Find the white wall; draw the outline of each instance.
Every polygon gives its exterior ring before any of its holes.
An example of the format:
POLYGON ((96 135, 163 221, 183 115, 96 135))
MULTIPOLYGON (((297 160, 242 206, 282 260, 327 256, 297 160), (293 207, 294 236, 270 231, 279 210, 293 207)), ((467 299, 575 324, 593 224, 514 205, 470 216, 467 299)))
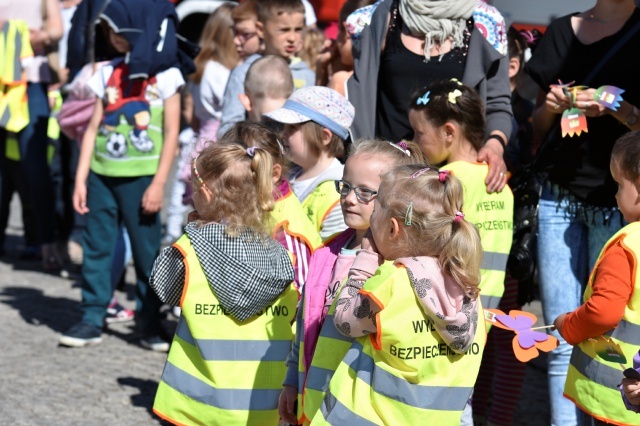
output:
POLYGON ((506 20, 508 25, 513 22, 530 24, 547 25, 553 19, 575 12, 579 12, 587 10, 595 5, 595 0, 490 0, 489 3, 495 7, 502 13, 506 20))

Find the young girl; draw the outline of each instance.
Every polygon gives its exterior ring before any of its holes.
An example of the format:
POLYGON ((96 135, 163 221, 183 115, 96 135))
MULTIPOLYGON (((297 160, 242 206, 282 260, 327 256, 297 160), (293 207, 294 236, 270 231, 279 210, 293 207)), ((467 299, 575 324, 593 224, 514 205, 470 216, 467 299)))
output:
POLYGON ((341 179, 343 172, 343 165, 336 159, 344 155, 344 143, 348 137, 348 130, 354 118, 354 108, 342 95, 331 89, 319 86, 312 86, 300 89, 294 92, 282 108, 264 115, 272 120, 286 124, 283 134, 285 154, 298 166, 292 170, 290 182, 293 191, 301 202, 308 216, 324 240, 346 228, 339 204, 339 196, 334 189, 334 181, 341 179))
POLYGON ((269 213, 268 225, 269 235, 280 243, 291 253, 295 273, 295 281, 300 292, 301 292, 307 277, 310 256, 322 243, 319 233, 307 217, 300 202, 292 192, 285 177, 287 173, 287 163, 277 135, 264 124, 248 121, 242 121, 237 123, 221 137, 220 143, 233 142, 239 142, 249 147, 258 147, 272 156, 273 168, 272 180, 275 186, 273 193, 275 204, 273 209, 269 213))
POLYGON ((463 184, 465 204, 469 207, 466 218, 470 222, 475 224, 481 236, 483 252, 482 266, 481 297, 484 308, 497 308, 504 289, 505 270, 509 251, 511 247, 513 229, 513 197, 510 189, 506 188, 498 193, 487 193, 485 182, 488 171, 488 164, 477 163, 477 154, 485 137, 485 126, 482 103, 475 91, 456 80, 434 83, 415 96, 410 103, 409 120, 415 134, 414 139, 430 163, 444 165, 445 169, 452 171, 463 184))
MULTIPOLYGON (((605 334, 620 345, 630 368, 638 349, 638 328, 640 324, 640 295, 637 259, 640 252, 640 131, 624 134, 614 145, 610 162, 611 174, 618 186, 616 201, 622 215, 629 224, 616 233, 604 246, 592 272, 583 297, 584 304, 574 311, 558 316, 553 323, 566 342, 574 346, 563 395, 572 401, 583 411, 597 424, 601 422, 613 424, 638 424, 638 414, 625 410, 625 404, 620 403, 620 392, 618 388, 623 374, 616 364, 608 363, 595 354, 593 344, 588 340, 605 334)), ((625 387, 631 385, 627 379, 625 387)))
POLYGON ((288 369, 279 406, 281 418, 292 424, 308 424, 319 409, 330 378, 349 347, 352 340, 338 334, 332 320, 333 311, 332 304, 340 286, 343 282, 354 259, 356 250, 361 248, 362 239, 369 226, 369 221, 382 173, 397 165, 424 163, 424 158, 416 145, 410 142, 397 144, 379 140, 364 140, 354 146, 346 163, 342 179, 336 182, 336 189, 340 195, 340 206, 348 229, 325 243, 311 258, 308 281, 303 293, 297 318, 296 340, 287 361, 288 369), (297 395, 297 420, 293 410, 297 395))
POLYGON ((248 148, 236 143, 208 145, 193 162, 194 203, 199 219, 188 224, 180 240, 162 252, 154 265, 150 283, 163 302, 182 308, 182 313, 152 409, 160 417, 175 424, 211 424, 274 425, 278 423, 278 391, 285 374, 284 361, 288 353, 293 336, 291 324, 294 318, 298 294, 292 284, 294 273, 288 253, 281 245, 267 236, 265 219, 274 206, 271 156, 259 147, 248 148))
POLYGON ((153 291, 147 291, 152 264, 160 249, 161 227, 159 212, 162 208, 164 187, 175 155, 179 123, 179 89, 185 83, 178 67, 165 68, 169 53, 178 46, 175 37, 166 37, 161 45, 147 38, 138 38, 139 33, 151 33, 161 29, 148 27, 155 19, 144 20, 143 14, 171 12, 172 7, 149 11, 140 4, 122 0, 111 0, 101 14, 102 25, 107 28, 110 45, 123 56, 100 68, 87 84, 97 95, 94 111, 82 142, 73 198, 74 208, 79 214, 86 215, 83 237, 82 296, 83 319, 62 335, 59 341, 62 345, 79 347, 100 342, 105 314, 113 293, 109 273, 121 219, 130 237, 137 278, 136 287, 136 317, 142 336, 141 344, 150 350, 167 351, 169 344, 163 339, 160 321, 160 302, 153 291), (135 59, 147 56, 147 62, 135 59))
POLYGON ((464 219, 461 183, 447 171, 439 171, 419 165, 399 166, 383 175, 370 220, 370 232, 362 239, 362 245, 350 270, 347 282, 338 295, 333 321, 340 334, 356 338, 331 379, 328 392, 311 424, 419 424, 429 417, 444 425, 459 424, 462 412, 471 393, 478 371, 485 340, 485 329, 481 304, 477 297, 479 292, 481 251, 479 235, 473 224, 464 219))

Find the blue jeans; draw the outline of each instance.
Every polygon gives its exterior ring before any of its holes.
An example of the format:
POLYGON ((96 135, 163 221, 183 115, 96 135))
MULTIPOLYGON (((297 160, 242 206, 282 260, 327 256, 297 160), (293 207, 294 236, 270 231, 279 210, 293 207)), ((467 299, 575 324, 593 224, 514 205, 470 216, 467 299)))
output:
MULTIPOLYGON (((538 262, 541 301, 545 324, 551 324, 560 314, 576 310, 582 303, 582 297, 590 271, 597 259, 601 250, 610 237, 622 227, 622 220, 619 212, 607 213, 589 211, 581 208, 581 204, 570 196, 561 200, 550 189, 550 184, 545 184, 539 205, 538 262)), ((556 331, 551 333, 559 339, 560 345, 548 355, 548 375, 551 409, 551 425, 576 426, 578 410, 571 401, 562 397, 572 349, 556 331)))

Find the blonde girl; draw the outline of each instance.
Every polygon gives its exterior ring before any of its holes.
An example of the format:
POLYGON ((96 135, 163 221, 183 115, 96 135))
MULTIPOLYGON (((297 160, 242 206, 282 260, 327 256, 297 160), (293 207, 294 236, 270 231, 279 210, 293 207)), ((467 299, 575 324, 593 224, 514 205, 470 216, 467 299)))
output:
POLYGON ((301 202, 308 216, 324 240, 346 228, 339 204, 339 196, 334 189, 334 181, 342 178, 343 166, 338 159, 344 156, 344 144, 349 135, 349 129, 354 117, 354 109, 347 99, 334 90, 319 86, 310 86, 295 91, 280 109, 263 115, 277 122, 285 124, 283 135, 283 143, 286 156, 296 165, 290 173, 290 183, 293 191, 301 202))
POLYGON ((480 239, 474 225, 465 220, 461 183, 447 171, 440 171, 419 165, 398 166, 383 175, 370 221, 370 232, 362 239, 362 246, 349 272, 348 280, 338 295, 333 321, 340 333, 355 339, 332 378, 321 408, 313 419, 312 424, 420 424, 425 418, 437 419, 438 424, 458 424, 478 373, 485 338, 482 308, 478 298, 481 260, 480 239))
POLYGON ((340 206, 348 229, 325 243, 311 258, 308 280, 298 312, 296 340, 287 361, 288 371, 280 401, 280 415, 286 421, 293 424, 299 423, 308 424, 320 407, 330 377, 349 347, 351 339, 341 336, 341 342, 327 337, 338 335, 332 320, 332 306, 335 296, 345 279, 368 228, 382 173, 397 165, 419 163, 424 164, 424 158, 416 145, 410 142, 395 143, 379 140, 363 140, 353 147, 346 162, 342 179, 335 181, 335 189, 340 196, 340 206), (295 398, 298 397, 297 418, 294 414, 295 398))
POLYGON ((291 324, 294 318, 298 295, 292 284, 294 273, 289 256, 283 247, 267 235, 265 220, 274 206, 272 177, 273 167, 271 155, 259 148, 230 143, 208 145, 192 165, 194 194, 193 199, 199 219, 186 225, 184 235, 172 246, 164 250, 154 264, 151 285, 164 303, 182 308, 182 313, 154 402, 154 413, 173 424, 190 424, 194 422, 213 425, 232 424, 262 425, 278 423, 277 397, 285 372, 284 362, 293 338, 291 324))

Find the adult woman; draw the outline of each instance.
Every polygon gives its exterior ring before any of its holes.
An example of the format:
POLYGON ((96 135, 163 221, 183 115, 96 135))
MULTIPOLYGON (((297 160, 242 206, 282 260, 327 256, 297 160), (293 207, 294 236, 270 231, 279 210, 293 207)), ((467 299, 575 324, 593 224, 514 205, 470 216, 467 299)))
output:
POLYGON ((500 190, 506 183, 506 167, 502 159, 504 144, 511 134, 512 118, 506 49, 506 31, 503 18, 496 9, 476 0, 383 0, 361 17, 357 11, 347 22, 371 22, 355 35, 358 39, 354 41, 354 75, 347 83, 348 97, 356 108, 356 116, 352 129, 353 139, 378 135, 390 140, 413 137, 407 115, 408 101, 416 91, 437 80, 455 78, 476 89, 485 103, 489 138, 477 157, 481 161, 487 160, 492 167, 487 178, 488 191, 500 190))
MULTIPOLYGON (((551 321, 560 314, 576 309, 580 305, 583 290, 588 274, 605 242, 621 227, 621 217, 616 207, 615 195, 616 187, 609 170, 610 153, 615 140, 623 133, 640 127, 636 105, 640 105, 640 87, 637 83, 637 71, 627 63, 629 54, 640 48, 640 12, 632 0, 598 0, 592 9, 560 18, 551 24, 526 69, 540 87, 533 122, 536 139, 545 140, 539 153, 537 165, 545 180, 539 211, 538 252, 541 296, 545 321, 551 321), (590 88, 577 94, 574 104, 587 115, 588 131, 578 136, 562 138, 559 123, 561 115, 571 104, 571 99, 564 95, 561 88, 549 86, 559 82, 587 84, 590 88), (625 89, 624 100, 616 112, 594 102, 595 89, 603 85, 612 85, 625 89), (595 74, 591 71, 600 68, 595 74)), ((574 405, 562 395, 572 348, 561 339, 561 345, 549 355, 549 384, 551 396, 552 424, 576 425, 576 413, 574 405)))
MULTIPOLYGON (((49 116, 49 106, 47 96, 47 85, 52 78, 45 50, 62 38, 63 30, 58 0, 10 0, 0 2, 0 19, 18 19, 26 22, 30 30, 30 40, 34 53, 34 57, 26 72, 29 116, 29 124, 18 133, 21 164, 24 171, 27 199, 32 208, 34 223, 39 241, 42 245, 43 265, 48 269, 60 267, 60 263, 54 241, 54 202, 53 189, 47 162, 47 127, 49 116)), ((0 152, 4 152, 5 136, 0 135, 0 152)))

